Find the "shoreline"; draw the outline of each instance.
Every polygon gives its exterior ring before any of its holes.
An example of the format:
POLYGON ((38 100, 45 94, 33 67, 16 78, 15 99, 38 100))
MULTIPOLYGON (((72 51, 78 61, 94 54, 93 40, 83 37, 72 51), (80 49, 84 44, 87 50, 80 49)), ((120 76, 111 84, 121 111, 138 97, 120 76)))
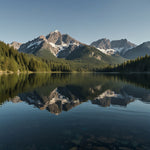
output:
POLYGON ((58 72, 60 71, 52 72, 51 71, 45 72, 40 71, 34 72, 30 71, 20 72, 6 71, 0 71, 0 75, 6 74, 4 75, 11 74, 33 74, 40 73, 38 74, 43 73, 51 73, 49 74, 58 73, 94 73, 109 74, 150 74, 150 72, 94 72, 90 71, 92 72, 89 71, 85 72, 87 71, 83 72, 74 71, 70 72, 58 72))
POLYGON ((34 72, 30 71, 20 72, 6 71, 0 71, 0 75, 5 74, 33 74, 40 73, 38 74, 43 73, 51 73, 49 74, 58 73, 97 73, 95 72, 89 72, 91 71, 85 72, 79 72, 75 71, 69 72, 60 72, 58 71, 54 72, 56 71, 50 72, 52 71, 44 72, 40 71, 34 72))

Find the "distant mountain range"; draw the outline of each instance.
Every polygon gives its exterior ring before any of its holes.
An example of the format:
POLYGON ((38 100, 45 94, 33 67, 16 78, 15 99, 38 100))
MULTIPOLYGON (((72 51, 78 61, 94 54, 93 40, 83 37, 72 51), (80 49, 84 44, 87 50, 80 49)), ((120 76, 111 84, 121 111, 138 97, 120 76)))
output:
POLYGON ((117 40, 111 41, 109 39, 103 38, 105 39, 101 39, 93 42, 92 41, 91 46, 94 46, 95 47, 104 53, 110 55, 118 54, 123 57, 129 59, 134 59, 138 57, 145 56, 146 54, 150 55, 150 41, 142 43, 143 44, 138 45, 138 46, 133 43, 130 42, 126 39, 117 40))
POLYGON ((93 46, 97 48, 101 51, 106 54, 112 55, 117 53, 121 55, 121 56, 125 56, 123 55, 129 50, 135 47, 136 47, 136 45, 130 42, 126 39, 117 40, 111 41, 109 39, 103 38, 105 39, 102 39, 95 41, 91 43, 91 46, 93 46))
POLYGON ((130 59, 134 59, 140 56, 145 56, 146 54, 150 55, 150 41, 146 42, 145 42, 138 46, 127 51, 124 55, 124 57, 130 59))
POLYGON ((62 34, 57 30, 53 32, 52 32, 45 36, 40 36, 32 40, 22 44, 14 42, 11 45, 18 49, 19 52, 27 53, 44 58, 49 59, 62 58, 66 59, 71 60, 81 61, 87 63, 97 63, 101 62, 101 64, 115 64, 123 62, 125 59, 119 56, 110 56, 102 52, 98 49, 92 46, 88 45, 85 44, 76 40, 67 34, 62 34))
POLYGON ((137 46, 136 44, 132 43, 126 39, 116 40, 111 41, 108 39, 104 38, 93 42, 89 45, 83 43, 77 40, 76 40, 67 34, 62 34, 57 30, 54 31, 45 36, 40 36, 32 40, 22 44, 17 42, 13 42, 9 45, 12 46, 20 52, 22 52, 36 55, 37 56, 49 59, 50 58, 63 58, 72 60, 77 59, 86 60, 90 58, 93 58, 97 60, 106 60, 108 59, 103 57, 113 56, 108 58, 109 59, 115 59, 114 63, 118 62, 121 62, 124 60, 123 58, 131 59, 135 59, 139 56, 145 56, 146 54, 150 54, 150 42, 146 42, 142 44, 137 46), (120 61, 122 56, 122 61, 120 61))
POLYGON ((15 41, 9 44, 9 45, 15 48, 15 49, 19 49, 22 44, 23 43, 19 43, 15 41))

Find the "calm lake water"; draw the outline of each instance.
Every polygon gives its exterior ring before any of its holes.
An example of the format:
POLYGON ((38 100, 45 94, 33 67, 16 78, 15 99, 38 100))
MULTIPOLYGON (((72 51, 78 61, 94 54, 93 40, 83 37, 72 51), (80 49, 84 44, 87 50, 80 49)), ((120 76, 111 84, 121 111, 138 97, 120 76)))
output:
POLYGON ((150 150, 150 75, 146 74, 132 74, 128 75, 106 74, 96 74, 88 73, 82 74, 76 73, 78 74, 51 74, 9 75, 1 75, 0 78, 0 150, 79 150, 136 150, 150 150))

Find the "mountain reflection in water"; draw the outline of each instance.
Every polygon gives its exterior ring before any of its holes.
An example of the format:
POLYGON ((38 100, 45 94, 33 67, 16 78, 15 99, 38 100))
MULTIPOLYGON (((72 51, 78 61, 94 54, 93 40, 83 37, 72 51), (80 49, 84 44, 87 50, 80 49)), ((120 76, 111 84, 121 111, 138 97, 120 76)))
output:
POLYGON ((130 103, 138 99, 139 100, 145 102, 150 102, 150 93, 148 81, 149 80, 148 75, 138 75, 140 74, 132 75, 128 75, 94 74, 32 74, 28 75, 18 75, 20 76, 13 75, 5 76, 1 76, 0 84, 2 85, 0 90, 1 92, 1 104, 8 100, 16 103, 24 101, 31 105, 31 104, 38 108, 42 110, 46 109, 50 112, 58 115, 63 111, 67 111, 80 104, 89 100, 90 100, 92 104, 96 104, 104 107, 108 107, 112 105, 126 106, 130 103), (137 80, 140 78, 141 83, 137 80), (146 81, 145 85, 142 81, 146 81), (11 84, 5 84, 9 82, 11 84), (147 89, 143 88, 147 86, 147 89))
POLYGON ((83 73, 69 74, 65 73, 63 74, 39 74, 1 75, 0 80, 0 150, 82 150, 139 150, 150 150, 150 118, 150 111, 149 107, 150 99, 150 74, 111 74, 83 73))

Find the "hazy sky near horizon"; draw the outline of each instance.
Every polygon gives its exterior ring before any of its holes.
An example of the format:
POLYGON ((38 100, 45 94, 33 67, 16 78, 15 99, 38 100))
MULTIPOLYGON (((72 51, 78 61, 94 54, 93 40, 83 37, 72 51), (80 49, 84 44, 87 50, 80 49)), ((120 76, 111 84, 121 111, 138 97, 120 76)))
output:
POLYGON ((41 35, 46 35, 51 32, 57 29, 62 33, 66 33, 78 40, 85 43, 89 44, 93 41, 102 38, 108 38, 111 40, 126 38, 132 42, 138 44, 146 41, 150 41, 150 0, 0 0, 0 39, 5 42, 9 43, 13 41, 26 42, 41 35))

